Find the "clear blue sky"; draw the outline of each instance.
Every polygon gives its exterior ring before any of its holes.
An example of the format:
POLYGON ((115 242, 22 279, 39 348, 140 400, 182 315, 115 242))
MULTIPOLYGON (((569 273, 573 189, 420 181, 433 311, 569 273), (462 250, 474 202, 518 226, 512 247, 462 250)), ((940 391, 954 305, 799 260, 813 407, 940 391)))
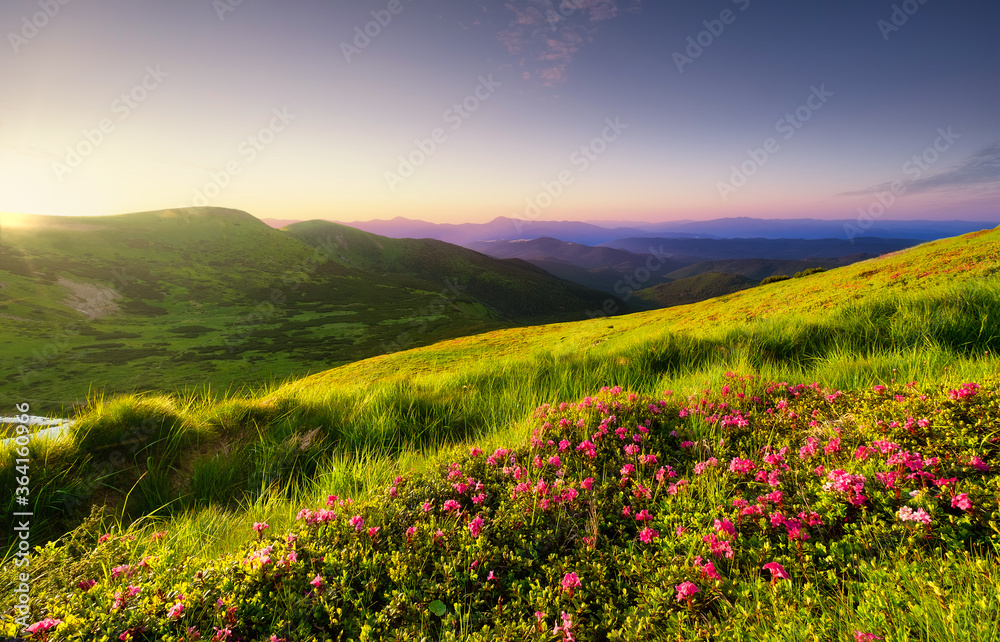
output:
POLYGON ((261 217, 354 220, 400 216, 457 223, 520 215, 534 202, 538 219, 697 220, 731 216, 851 218, 881 197, 891 200, 885 218, 959 218, 1000 221, 1000 4, 994 1, 766 0, 659 1, 645 0, 375 0, 169 0, 3 0, 0 17, 0 212, 76 215, 110 214, 200 204, 241 208, 261 217))

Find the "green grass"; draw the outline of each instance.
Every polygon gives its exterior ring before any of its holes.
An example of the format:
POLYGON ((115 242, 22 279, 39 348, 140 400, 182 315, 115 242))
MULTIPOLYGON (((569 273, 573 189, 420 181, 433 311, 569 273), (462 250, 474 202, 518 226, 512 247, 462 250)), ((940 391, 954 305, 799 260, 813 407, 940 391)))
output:
POLYGON ((0 393, 33 405, 36 414, 63 415, 95 389, 109 394, 149 391, 170 391, 195 382, 225 389, 301 376, 367 357, 433 343, 442 339, 527 323, 586 318, 586 310, 598 307, 607 296, 551 277, 526 264, 497 260, 436 241, 397 241, 316 220, 280 232, 243 212, 213 208, 191 208, 105 217, 21 217, 15 226, 0 220, 0 346, 6 356, 0 367, 0 393))
MULTIPOLYGON (((405 453, 432 451, 443 444, 510 434, 539 403, 580 399, 605 385, 618 385, 649 395, 665 389, 691 390, 721 382, 726 371, 750 372, 774 380, 806 380, 844 389, 857 389, 896 379, 957 382, 978 379, 999 369, 1000 323, 999 232, 993 231, 923 245, 895 255, 692 305, 613 318, 498 331, 362 361, 302 379, 248 391, 219 391, 209 386, 178 395, 94 396, 79 410, 73 439, 58 448, 37 478, 38 533, 55 537, 83 519, 91 502, 106 503, 134 518, 168 503, 165 513, 252 501, 272 484, 294 487, 321 469, 331 454, 369 453, 390 461, 405 453), (124 495, 135 486, 127 506, 124 495)), ((10 458, 0 468, 0 481, 14 479, 10 458)))
MULTIPOLYGON (((70 439, 38 444, 33 451, 34 538, 57 537, 81 522, 91 505, 106 506, 124 526, 138 519, 139 532, 163 528, 196 536, 205 559, 234 553, 246 544, 246 522, 268 520, 276 530, 292 527, 298 508, 320 504, 327 494, 375 499, 395 476, 433 470, 457 443, 514 446, 525 441, 532 429, 531 411, 542 403, 575 402, 610 384, 654 397, 669 388, 684 396, 724 385, 727 372, 752 373, 762 381, 817 381, 827 388, 856 391, 913 380, 954 387, 967 381, 983 381, 1000 370, 996 352, 1000 347, 1000 232, 992 231, 931 243, 876 260, 757 288, 698 304, 619 317, 496 331, 357 362, 309 377, 238 391, 203 387, 180 394, 151 394, 114 397, 93 396, 76 413, 77 424, 70 439)), ((751 584, 760 616, 726 633, 732 639, 827 639, 830 631, 846 632, 861 603, 876 617, 882 587, 896 586, 909 603, 920 607, 931 630, 924 639, 969 639, 962 626, 998 609, 996 574, 973 572, 979 561, 943 556, 938 563, 961 609, 939 608, 930 583, 933 556, 908 569, 902 561, 892 575, 870 575, 838 589, 799 587, 816 605, 798 615, 798 597, 763 598, 766 587, 751 584), (825 631, 808 631, 810 609, 830 613, 825 631), (773 629, 774 615, 780 612, 782 629, 773 629)), ((0 455, 0 480, 12 488, 15 473, 9 455, 0 455)), ((893 628, 899 640, 919 622, 916 616, 893 628)), ((712 491, 720 499, 728 492, 721 485, 712 491)))

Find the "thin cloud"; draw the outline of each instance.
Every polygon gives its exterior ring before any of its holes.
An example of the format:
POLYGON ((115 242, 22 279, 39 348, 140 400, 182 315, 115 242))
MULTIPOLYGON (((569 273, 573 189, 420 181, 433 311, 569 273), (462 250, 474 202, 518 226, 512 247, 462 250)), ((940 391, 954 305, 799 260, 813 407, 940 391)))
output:
MULTIPOLYGON (((903 187, 908 194, 941 190, 960 189, 967 191, 979 191, 1000 188, 1000 141, 989 145, 971 155, 958 165, 938 174, 901 182, 903 187)), ((840 196, 863 196, 892 189, 893 182, 887 182, 860 190, 841 193, 840 196)))
POLYGON ((909 192, 920 192, 939 189, 977 185, 1000 183, 1000 140, 975 153, 958 166, 939 174, 911 181, 908 185, 909 192))
POLYGON ((518 56, 518 66, 525 68, 524 78, 536 78, 549 88, 567 81, 569 68, 576 54, 585 43, 592 42, 599 29, 598 24, 618 17, 623 13, 639 13, 642 0, 542 0, 510 0, 503 5, 511 17, 508 25, 499 32, 498 38, 512 56, 518 56))

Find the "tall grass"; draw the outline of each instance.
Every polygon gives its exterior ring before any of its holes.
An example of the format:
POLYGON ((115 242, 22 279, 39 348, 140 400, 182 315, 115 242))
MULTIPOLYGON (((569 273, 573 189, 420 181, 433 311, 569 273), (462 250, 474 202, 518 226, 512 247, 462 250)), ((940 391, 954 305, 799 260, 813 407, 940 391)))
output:
MULTIPOLYGON (((611 384, 640 393, 658 393, 667 388, 690 392, 720 381, 725 371, 752 372, 765 379, 817 381, 834 388, 853 389, 896 380, 972 380, 997 371, 1000 346, 1000 277, 986 279, 945 282, 918 292, 883 290, 820 315, 802 312, 674 333, 662 325, 643 325, 615 333, 616 318, 606 320, 596 341, 572 333, 594 332, 595 324, 546 326, 524 336, 522 352, 485 353, 473 363, 450 357, 447 347, 413 353, 415 368, 377 379, 334 383, 321 377, 239 392, 192 389, 176 395, 131 395, 106 399, 95 396, 77 416, 70 440, 32 452, 36 537, 58 537, 85 516, 90 503, 108 504, 130 520, 155 511, 163 515, 193 515, 204 509, 231 511, 266 497, 284 497, 289 503, 325 488, 341 488, 359 496, 386 481, 402 460, 468 440, 519 439, 518 428, 540 403, 577 400, 611 384)), ((15 475, 13 456, 0 453, 0 482, 13 488, 15 475)))

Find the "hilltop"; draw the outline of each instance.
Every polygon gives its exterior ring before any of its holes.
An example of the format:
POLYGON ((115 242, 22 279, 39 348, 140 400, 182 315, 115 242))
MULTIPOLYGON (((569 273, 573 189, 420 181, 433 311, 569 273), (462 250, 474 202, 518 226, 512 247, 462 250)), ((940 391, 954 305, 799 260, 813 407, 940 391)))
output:
POLYGON ((286 231, 275 230, 245 212, 216 208, 190 208, 101 217, 24 216, 4 225, 0 251, 0 343, 7 358, 0 367, 0 390, 34 404, 40 412, 61 413, 61 407, 83 399, 91 388, 111 393, 207 385, 225 389, 313 372, 363 358, 502 327, 586 318, 588 310, 599 309, 608 295, 554 278, 525 262, 496 260, 443 242, 398 241, 323 222, 297 224, 286 231))

